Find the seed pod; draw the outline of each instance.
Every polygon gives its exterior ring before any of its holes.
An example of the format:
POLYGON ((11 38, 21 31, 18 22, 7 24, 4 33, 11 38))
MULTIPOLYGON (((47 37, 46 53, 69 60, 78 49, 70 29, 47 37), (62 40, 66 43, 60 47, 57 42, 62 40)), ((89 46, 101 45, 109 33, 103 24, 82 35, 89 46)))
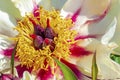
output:
POLYGON ((34 32, 35 34, 43 37, 44 35, 44 30, 40 25, 36 25, 35 27, 34 25, 34 32))
POLYGON ((45 38, 54 39, 55 35, 55 33, 52 29, 51 27, 47 27, 45 30, 44 34, 45 38))
POLYGON ((36 50, 41 49, 42 49, 43 39, 41 36, 36 36, 36 38, 34 40, 34 45, 35 49, 38 49, 36 50))

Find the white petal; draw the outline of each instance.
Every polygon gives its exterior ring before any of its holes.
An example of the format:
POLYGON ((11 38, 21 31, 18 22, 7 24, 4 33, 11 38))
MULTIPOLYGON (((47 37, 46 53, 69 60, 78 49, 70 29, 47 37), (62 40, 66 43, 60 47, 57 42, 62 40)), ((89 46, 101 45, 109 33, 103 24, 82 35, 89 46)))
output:
POLYGON ((44 7, 45 9, 50 10, 53 8, 54 8, 58 10, 59 10, 63 7, 64 3, 68 0, 41 0, 41 2, 39 2, 39 5, 44 7))
POLYGON ((0 50, 4 50, 12 46, 13 45, 13 41, 11 40, 10 39, 10 38, 6 36, 0 35, 0 50))
MULTIPOLYGON (((0 11, 2 11, 9 14, 9 16, 10 14, 12 18, 13 17, 17 19, 21 18, 20 12, 19 11, 15 6, 11 0, 3 0, 1 1, 0 2, 0 11)), ((2 17, 1 14, 0 16, 2 17)))
POLYGON ((26 13, 31 12, 33 11, 34 7, 34 5, 33 0, 13 0, 13 1, 15 5, 20 11, 22 16, 25 16, 26 13))
POLYGON ((106 35, 103 35, 101 40, 103 44, 108 44, 108 43, 113 37, 115 32, 117 21, 115 17, 114 19, 110 25, 108 27, 108 31, 104 34, 106 35))
POLYGON ((52 7, 53 7, 58 10, 59 10, 63 7, 64 3, 68 0, 53 0, 51 1, 52 7))
POLYGON ((109 3, 110 5, 110 0, 104 0, 106 1, 103 0, 99 2, 99 0, 88 0, 90 1, 86 0, 68 0, 63 8, 61 12, 62 15, 63 13, 63 16, 69 16, 67 15, 72 16, 79 8, 80 10, 80 12, 78 18, 77 16, 77 20, 79 20, 83 21, 84 20, 85 23, 87 21, 85 20, 97 18, 98 17, 103 14, 104 14, 104 12, 108 7, 109 3), (85 19, 83 19, 84 17, 88 17, 85 19), (65 13, 67 14, 64 14, 65 13))
POLYGON ((18 32, 13 29, 15 27, 16 23, 16 22, 15 18, 11 17, 11 16, 4 12, 0 11, 0 17, 1 15, 0 22, 0 34, 3 34, 9 36, 15 36, 17 33, 18 32))
POLYGON ((2 56, 3 50, 4 50, 11 46, 12 43, 13 42, 9 40, 8 37, 0 35, 0 65, 1 63, 0 67, 0 71, 4 70, 5 69, 10 68, 10 60, 3 55, 2 56))
POLYGON ((41 6, 48 10, 51 10, 52 9, 52 5, 51 0, 41 0, 41 3, 40 1, 39 6, 41 6))
POLYGON ((35 80, 35 76, 26 71, 23 73, 23 79, 21 80, 35 80))
POLYGON ((0 72, 6 69, 10 68, 10 60, 2 55, 0 53, 0 72))
MULTIPOLYGON (((98 78, 103 79, 113 79, 120 78, 120 72, 119 74, 120 70, 120 65, 114 62, 110 59, 110 54, 112 53, 112 49, 110 48, 106 45, 101 44, 100 42, 96 40, 92 40, 91 42, 90 40, 90 43, 86 48, 91 51, 94 52, 96 51, 96 58, 98 69, 98 78)), ((85 72, 90 73, 91 73, 92 60, 93 54, 92 54, 88 56, 81 57, 77 63, 82 69, 84 69, 85 72)))
MULTIPOLYGON (((117 43, 119 46, 120 44, 120 12, 119 8, 120 4, 120 0, 113 0, 113 2, 112 7, 110 12, 109 17, 114 17, 114 15, 117 19, 117 24, 116 31, 114 37, 111 41, 113 41, 117 43)), ((120 45, 116 50, 120 55, 120 45)))

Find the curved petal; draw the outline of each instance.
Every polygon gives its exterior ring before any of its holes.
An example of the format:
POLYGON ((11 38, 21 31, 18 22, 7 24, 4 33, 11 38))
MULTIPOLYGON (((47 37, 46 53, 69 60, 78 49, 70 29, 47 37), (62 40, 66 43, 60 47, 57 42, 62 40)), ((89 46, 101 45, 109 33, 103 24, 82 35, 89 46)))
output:
MULTIPOLYGON (((117 43, 119 46, 120 44, 120 34, 119 36, 120 32, 120 12, 119 8, 120 4, 120 0, 113 0, 113 4, 111 5, 113 5, 110 12, 109 17, 111 17, 116 16, 117 20, 117 24, 116 31, 114 37, 111 41, 113 41, 117 43)), ((120 53, 120 45, 116 50, 120 55, 119 51, 120 53)))
POLYGON ((0 2, 0 11, 7 13, 13 17, 17 19, 21 18, 21 16, 19 10, 17 9, 12 1, 13 0, 4 0, 0 2))
MULTIPOLYGON (((120 72, 119 74, 120 69, 120 65, 116 63, 110 59, 110 55, 112 52, 114 48, 115 47, 109 47, 108 45, 104 45, 99 42, 100 41, 95 40, 91 40, 90 43, 86 48, 91 51, 93 52, 96 51, 96 59, 98 67, 98 78, 101 79, 115 79, 120 78, 120 72), (97 44, 97 48, 96 46, 97 44)), ((90 55, 82 57, 81 56, 77 62, 77 65, 83 69, 84 69, 85 72, 91 73, 92 60, 93 54, 90 55)))
POLYGON ((73 0, 75 1, 71 0, 68 0, 65 5, 61 12, 62 15, 63 13, 63 16, 68 17, 66 16, 71 16, 73 21, 77 21, 76 22, 80 21, 83 23, 78 23, 78 25, 85 23, 86 21, 90 19, 94 19, 99 17, 103 14, 105 14, 103 13, 107 10, 110 3, 110 0, 105 0, 107 1, 102 0, 100 3, 98 0, 88 0, 90 1, 86 0, 73 0), (78 19, 76 20, 72 18, 74 18, 78 19))
POLYGON ((117 21, 115 17, 114 20, 112 22, 108 27, 109 28, 107 32, 106 32, 104 36, 102 36, 101 42, 104 44, 108 44, 111 39, 113 38, 115 32, 117 21))
POLYGON ((12 37, 16 35, 17 33, 18 32, 13 29, 15 27, 16 23, 16 22, 15 18, 11 17, 11 16, 4 12, 0 11, 0 17, 1 15, 0 22, 0 34, 1 34, 12 37))
POLYGON ((14 28, 18 19, 21 19, 21 16, 19 11, 15 6, 11 0, 4 0, 0 2, 0 18, 1 16, 0 21, 0 34, 3 34, 9 36, 14 36, 16 33, 17 35, 16 31, 13 30, 13 26, 14 28))

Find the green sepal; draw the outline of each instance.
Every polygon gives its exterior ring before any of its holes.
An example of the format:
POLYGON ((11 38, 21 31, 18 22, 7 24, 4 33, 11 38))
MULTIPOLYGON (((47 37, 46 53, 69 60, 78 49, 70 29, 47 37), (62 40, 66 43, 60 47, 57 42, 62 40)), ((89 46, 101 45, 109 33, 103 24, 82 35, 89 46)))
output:
POLYGON ((95 51, 92 61, 92 80, 97 80, 98 70, 98 68, 96 62, 96 53, 95 51))
POLYGON ((55 61, 62 71, 62 72, 64 76, 64 80, 78 80, 76 76, 70 68, 63 63, 58 60, 54 58, 55 61))
POLYGON ((11 74, 14 75, 14 62, 16 50, 17 45, 16 43, 15 47, 12 52, 11 59, 11 74))

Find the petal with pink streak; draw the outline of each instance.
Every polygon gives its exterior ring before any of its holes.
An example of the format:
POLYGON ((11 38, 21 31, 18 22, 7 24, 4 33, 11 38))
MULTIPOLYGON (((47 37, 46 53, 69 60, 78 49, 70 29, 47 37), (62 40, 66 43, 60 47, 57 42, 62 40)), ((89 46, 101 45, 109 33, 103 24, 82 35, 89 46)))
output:
POLYGON ((73 44, 73 46, 72 44, 70 48, 71 56, 78 57, 86 56, 91 54, 91 52, 86 50, 86 49, 82 47, 75 44, 73 44))
POLYGON ((48 70, 41 69, 38 74, 37 77, 38 80, 49 80, 53 78, 53 76, 52 72, 50 68, 46 69, 48 70))
POLYGON ((99 18, 100 17, 104 16, 106 13, 108 9, 110 4, 110 0, 105 0, 107 1, 102 0, 101 3, 97 0, 88 0, 90 1, 86 0, 73 0, 75 1, 71 0, 68 0, 65 5, 61 11, 61 15, 65 16, 63 17, 68 17, 66 16, 71 15, 71 17, 75 16, 77 17, 73 18, 71 18, 75 20, 72 20, 77 22, 76 23, 79 25, 83 24, 84 23, 88 20, 94 20, 99 18), (77 20, 77 21, 74 19, 76 18, 77 20), (80 21, 81 19, 82 23, 80 21))
POLYGON ((26 66, 24 66, 18 65, 17 67, 16 65, 16 69, 18 73, 18 75, 21 79, 23 76, 24 71, 28 71, 30 74, 32 70, 32 68, 28 68, 30 69, 26 68, 26 66))
POLYGON ((74 72, 78 79, 79 80, 91 80, 91 78, 87 76, 80 72, 80 71, 77 66, 71 63, 70 63, 63 59, 60 60, 65 64, 74 72))
MULTIPOLYGON (((112 48, 107 45, 102 44, 100 41, 93 39, 92 39, 88 45, 87 44, 86 49, 92 52, 96 51, 96 58, 98 69, 98 78, 101 79, 109 79, 114 80, 118 78, 120 78, 120 72, 119 74, 120 70, 120 65, 116 63, 110 59, 110 54, 112 53, 113 49, 114 48, 112 48)), ((86 56, 79 58, 79 59, 76 64, 81 68, 83 69, 85 73, 89 73, 90 75, 91 71, 92 61, 93 54, 86 56)))

